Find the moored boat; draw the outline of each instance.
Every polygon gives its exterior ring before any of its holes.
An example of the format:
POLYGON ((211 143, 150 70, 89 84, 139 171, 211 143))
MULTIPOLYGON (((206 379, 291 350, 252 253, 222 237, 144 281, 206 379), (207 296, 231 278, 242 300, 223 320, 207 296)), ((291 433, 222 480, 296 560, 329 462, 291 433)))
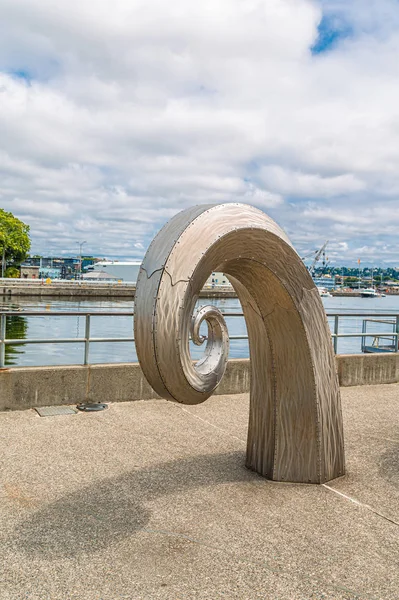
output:
POLYGON ((373 288, 363 288, 365 289, 361 289, 360 292, 361 297, 373 298, 378 297, 381 295, 373 288))

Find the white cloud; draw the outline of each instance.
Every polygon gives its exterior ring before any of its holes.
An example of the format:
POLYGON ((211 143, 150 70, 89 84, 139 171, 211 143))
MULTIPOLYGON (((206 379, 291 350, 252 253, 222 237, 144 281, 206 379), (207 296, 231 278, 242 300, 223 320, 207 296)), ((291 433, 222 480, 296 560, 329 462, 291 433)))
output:
POLYGON ((323 177, 317 174, 295 171, 275 165, 263 167, 260 171, 260 178, 264 184, 273 189, 278 190, 281 194, 301 197, 314 198, 335 197, 344 194, 348 194, 362 190, 366 187, 364 182, 352 174, 344 174, 333 177, 323 177))
POLYGON ((355 250, 368 245, 385 261, 384 248, 376 243, 383 235, 395 263, 399 256, 389 238, 399 226, 397 194, 399 187, 399 87, 396 58, 399 47, 399 6, 392 0, 372 0, 366 5, 358 0, 203 0, 176 0, 172 3, 156 0, 99 0, 95 6, 88 0, 55 3, 50 0, 3 0, 0 9, 0 206, 13 211, 31 225, 34 251, 76 252, 76 240, 87 239, 86 251, 103 256, 141 256, 159 227, 178 210, 195 203, 239 201, 252 203, 269 212, 288 232, 301 251, 330 237, 336 259, 345 261, 355 250), (322 15, 345 27, 352 33, 328 52, 311 55, 322 15))

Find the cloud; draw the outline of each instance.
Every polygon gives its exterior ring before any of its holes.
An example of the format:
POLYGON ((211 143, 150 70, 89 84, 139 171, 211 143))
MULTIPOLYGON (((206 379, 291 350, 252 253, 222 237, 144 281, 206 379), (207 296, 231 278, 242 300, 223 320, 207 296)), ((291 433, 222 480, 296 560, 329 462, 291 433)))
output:
POLYGON ((297 171, 293 171, 277 165, 262 167, 260 174, 260 178, 268 187, 277 190, 282 194, 287 195, 294 195, 298 197, 317 198, 328 198, 359 191, 365 189, 365 183, 351 173, 347 174, 338 175, 334 177, 323 177, 318 174, 297 171))
POLYGON ((249 202, 269 212, 288 232, 301 254, 330 238, 335 261, 348 262, 362 248, 375 247, 374 260, 386 260, 386 250, 377 243, 382 237, 395 262, 399 261, 393 238, 399 224, 397 194, 399 190, 399 87, 396 58, 399 47, 399 5, 393 0, 330 0, 229 0, 211 1, 177 0, 171 4, 160 0, 99 0, 95 6, 88 0, 55 4, 50 0, 3 0, 0 10, 0 206, 13 211, 31 225, 33 252, 77 252, 77 241, 87 240, 85 251, 112 258, 141 257, 156 231, 175 213, 191 204, 215 202, 249 202))

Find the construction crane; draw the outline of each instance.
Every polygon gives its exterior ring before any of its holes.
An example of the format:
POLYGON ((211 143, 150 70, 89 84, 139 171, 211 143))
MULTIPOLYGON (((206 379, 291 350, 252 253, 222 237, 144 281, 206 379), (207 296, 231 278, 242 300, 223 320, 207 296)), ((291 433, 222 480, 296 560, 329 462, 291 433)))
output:
MULTIPOLYGON (((311 264, 308 268, 309 273, 313 276, 314 276, 315 269, 317 264, 320 259, 321 256, 323 256, 323 260, 322 264, 324 270, 328 264, 328 256, 326 259, 325 250, 329 241, 328 239, 319 250, 315 251, 315 255, 311 264)), ((308 255, 301 259, 303 260, 308 256, 310 255, 308 255)))

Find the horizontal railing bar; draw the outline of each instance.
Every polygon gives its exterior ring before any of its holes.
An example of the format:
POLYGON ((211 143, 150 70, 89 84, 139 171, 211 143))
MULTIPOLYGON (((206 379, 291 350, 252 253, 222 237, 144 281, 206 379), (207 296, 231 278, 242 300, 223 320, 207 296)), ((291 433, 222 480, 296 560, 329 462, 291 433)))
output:
MULTIPOLYGON (((0 342, 9 345, 39 344, 56 343, 54 344, 71 343, 86 343, 86 338, 51 338, 37 339, 6 339, 0 342)), ((341 333, 337 334, 331 333, 332 338, 339 337, 337 338, 356 337, 380 337, 397 338, 399 334, 392 332, 375 333, 371 332, 365 333, 341 333)), ((129 337, 125 338, 89 338, 90 343, 125 342, 135 342, 134 338, 129 337)), ((248 339, 248 335, 232 335, 228 337, 231 340, 243 340, 248 339)))
MULTIPOLYGON (((21 315, 28 316, 84 316, 89 313, 92 316, 133 316, 135 311, 86 311, 82 310, 76 311, 55 311, 19 310, 5 310, 0 308, 0 314, 12 316, 17 316, 21 315)), ((336 316, 350 318, 355 317, 372 318, 378 316, 378 313, 362 312, 364 313, 331 313, 327 312, 326 314, 329 319, 336 316)), ((234 317, 238 316, 242 317, 244 316, 242 312, 225 312, 221 311, 224 316, 234 317)), ((399 311, 395 313, 385 313, 381 316, 395 318, 399 316, 399 311)))
MULTIPOLYGON (((104 337, 91 338, 89 332, 88 336, 80 338, 48 338, 26 339, 6 339, 0 340, 0 347, 7 345, 44 344, 67 344, 114 343, 134 343, 134 337, 116 337, 112 338, 104 337)), ((21 310, 17 311, 9 310, 11 311, 0 310, 0 315, 11 316, 28 316, 55 317, 59 316, 82 317, 89 319, 93 317, 113 317, 117 316, 134 317, 134 311, 75 311, 29 311, 21 310)), ((372 322, 390 324, 394 325, 397 321, 399 317, 399 313, 384 314, 382 319, 374 318, 379 315, 361 312, 363 313, 327 313, 327 318, 363 318, 363 322, 372 322), (391 317, 395 320, 387 320, 387 317, 391 317)), ((331 339, 346 338, 360 338, 389 339, 393 340, 399 338, 399 333, 394 331, 386 332, 365 332, 341 333, 331 333, 331 339)), ((224 317, 243 317, 243 312, 225 312, 221 311, 224 317)), ((247 340, 249 335, 231 335, 229 340, 247 340)), ((364 343, 362 340, 362 348, 364 343)))
MULTIPOLYGON (((364 313, 326 313, 327 317, 330 318, 337 316, 340 317, 364 317, 362 318, 370 317, 374 317, 378 316, 378 313, 362 312, 364 313)), ((394 318, 398 316, 399 316, 399 310, 398 312, 392 313, 385 313, 381 316, 386 317, 390 317, 394 318)))
MULTIPOLYGON (((0 311, 0 314, 2 314, 9 316, 79 316, 83 317, 89 314, 90 317, 101 316, 134 316, 134 311, 64 311, 27 311, 23 310, 19 311, 0 311)), ((223 316, 228 317, 244 317, 243 313, 226 313, 222 312, 223 316)))
POLYGON ((1 311, 0 309, 0 314, 7 316, 45 316, 49 317, 54 316, 78 316, 85 317, 86 315, 90 315, 90 317, 101 316, 135 316, 133 311, 126 312, 128 311, 113 311, 57 311, 1 311))
POLYGON ((331 333, 331 336, 340 338, 343 337, 378 337, 385 336, 394 337, 398 337, 399 334, 395 332, 385 332, 381 333, 373 332, 367 332, 363 333, 341 333, 337 334, 331 333))
POLYGON ((90 336, 90 343, 95 342, 99 343, 112 342, 133 342, 136 340, 133 338, 91 338, 90 336))
POLYGON ((363 321, 368 323, 371 322, 381 323, 390 324, 395 324, 396 321, 394 320, 375 319, 372 318, 367 318, 363 321))
MULTIPOLYGON (((38 344, 54 343, 58 344, 65 343, 82 343, 86 342, 86 338, 61 338, 41 339, 5 339, 3 343, 10 345, 38 344)), ((136 340, 131 337, 125 338, 89 338, 90 343, 127 342, 133 342, 136 340)), ((241 340, 248 339, 247 335, 233 335, 228 337, 231 340, 241 340)))
POLYGON ((68 343, 81 343, 85 342, 85 338, 60 338, 42 339, 36 338, 38 339, 5 339, 3 343, 10 345, 40 344, 55 343, 55 344, 68 343))
MULTIPOLYGON (((39 344, 56 343, 54 344, 71 343, 85 343, 87 338, 58 338, 42 339, 36 338, 38 339, 5 339, 2 343, 9 345, 39 344)), ((90 343, 95 342, 135 342, 134 338, 89 338, 90 343)))

